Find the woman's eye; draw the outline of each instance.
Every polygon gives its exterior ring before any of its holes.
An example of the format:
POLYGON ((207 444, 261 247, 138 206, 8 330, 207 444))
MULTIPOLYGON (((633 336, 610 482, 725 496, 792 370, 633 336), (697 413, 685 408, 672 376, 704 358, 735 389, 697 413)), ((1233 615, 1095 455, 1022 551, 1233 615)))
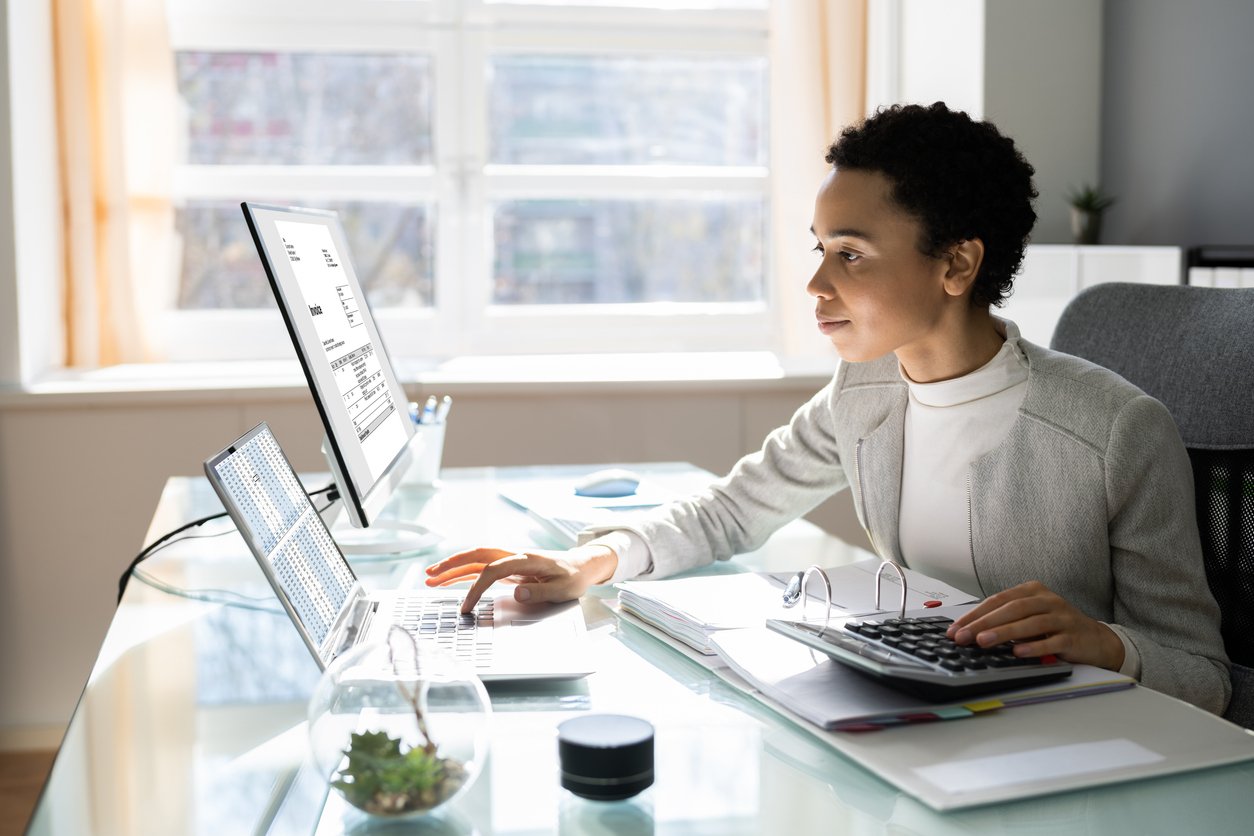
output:
POLYGON ((847 263, 854 263, 861 259, 861 255, 846 251, 841 251, 838 256, 847 263))
POLYGON ((821 255, 825 253, 823 246, 820 244, 816 244, 811 251, 821 255))

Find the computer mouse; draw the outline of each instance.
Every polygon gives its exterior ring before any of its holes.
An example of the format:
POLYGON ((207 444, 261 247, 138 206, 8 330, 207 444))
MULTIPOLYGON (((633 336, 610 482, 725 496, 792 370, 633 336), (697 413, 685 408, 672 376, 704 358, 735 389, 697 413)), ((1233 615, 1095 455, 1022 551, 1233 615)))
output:
POLYGON ((632 471, 620 468, 608 468, 591 473, 575 481, 574 490, 576 495, 588 497, 609 498, 628 496, 635 493, 641 478, 632 471))

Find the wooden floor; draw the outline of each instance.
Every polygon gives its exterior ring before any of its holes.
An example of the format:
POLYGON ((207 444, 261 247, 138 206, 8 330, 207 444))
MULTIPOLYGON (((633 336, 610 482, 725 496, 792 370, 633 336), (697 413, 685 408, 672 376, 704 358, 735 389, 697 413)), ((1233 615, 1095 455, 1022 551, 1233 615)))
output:
POLYGON ((51 766, 55 753, 51 751, 32 751, 28 752, 0 752, 0 836, 16 836, 23 832, 33 809, 40 790, 51 766))

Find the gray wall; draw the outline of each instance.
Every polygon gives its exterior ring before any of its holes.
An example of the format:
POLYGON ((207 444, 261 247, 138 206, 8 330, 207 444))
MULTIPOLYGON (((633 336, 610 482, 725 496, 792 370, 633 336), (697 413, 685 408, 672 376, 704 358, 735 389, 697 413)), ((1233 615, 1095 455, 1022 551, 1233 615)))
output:
POLYGON ((1254 244, 1254 4, 1246 0, 1105 0, 1101 173, 1104 187, 1119 199, 1105 219, 1103 244, 1254 244))

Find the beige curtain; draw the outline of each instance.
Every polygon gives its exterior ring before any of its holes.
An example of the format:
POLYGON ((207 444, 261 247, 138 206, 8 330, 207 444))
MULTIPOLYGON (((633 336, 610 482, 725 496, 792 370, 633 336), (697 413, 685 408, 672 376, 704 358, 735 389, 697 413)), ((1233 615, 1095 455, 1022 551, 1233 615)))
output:
POLYGON ((772 199, 777 226, 772 233, 772 259, 775 299, 785 351, 791 355, 830 353, 830 345, 815 336, 812 299, 805 294, 805 285, 818 264, 809 252, 814 242, 809 232, 816 190, 829 167, 823 159, 828 145, 844 127, 865 117, 867 0, 778 0, 772 3, 771 155, 772 199))
POLYGON ((173 213, 170 195, 176 145, 176 85, 163 0, 53 0, 65 256, 66 364, 87 367, 160 359, 159 334, 160 313, 170 305, 173 246, 173 213))

